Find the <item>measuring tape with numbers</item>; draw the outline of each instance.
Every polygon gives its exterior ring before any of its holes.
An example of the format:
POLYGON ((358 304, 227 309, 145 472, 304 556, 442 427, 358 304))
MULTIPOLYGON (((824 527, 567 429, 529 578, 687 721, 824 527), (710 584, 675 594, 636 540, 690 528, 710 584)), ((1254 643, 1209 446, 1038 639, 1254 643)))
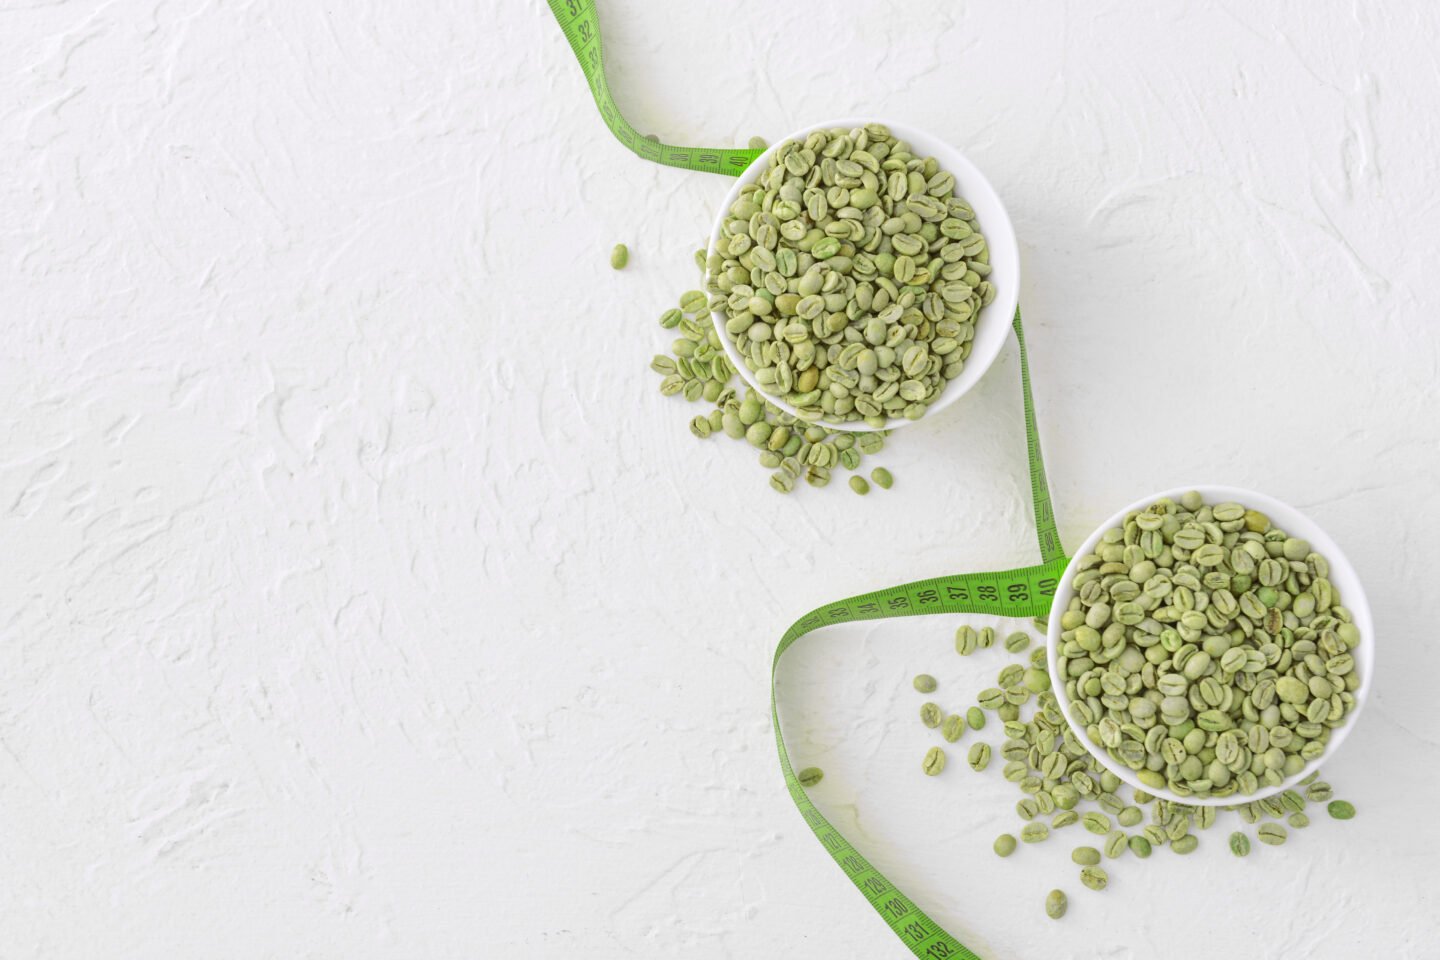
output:
MULTIPOLYGON (((778 753, 787 789, 811 830, 875 910, 914 955, 925 960, 979 960, 978 956, 941 928, 875 868, 824 817, 808 797, 792 765, 783 737, 775 694, 775 678, 782 655, 801 637, 827 626, 847 622, 942 613, 967 613, 1014 617, 1045 617, 1067 561, 1056 527, 1036 425, 1024 333, 1018 308, 1012 324, 1019 345, 1029 470, 1041 564, 1013 570, 945 576, 868 593, 818 607, 789 626, 773 655, 771 682, 771 709, 778 753)), ((584 72, 597 105, 611 131, 628 149, 645 159, 690 170, 739 175, 762 151, 692 148, 659 143, 638 135, 615 106, 604 73, 603 47, 593 0, 547 0, 584 72)))

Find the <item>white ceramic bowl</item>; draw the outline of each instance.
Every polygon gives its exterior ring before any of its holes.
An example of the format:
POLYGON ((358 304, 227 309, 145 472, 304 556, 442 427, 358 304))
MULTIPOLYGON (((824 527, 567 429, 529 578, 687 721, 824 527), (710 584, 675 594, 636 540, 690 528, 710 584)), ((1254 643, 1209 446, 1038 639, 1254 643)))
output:
POLYGON ((1056 683, 1053 688, 1069 728, 1104 766, 1130 785, 1165 799, 1188 804, 1218 806, 1261 799, 1284 791, 1330 760, 1355 726, 1367 701, 1374 676, 1375 635, 1371 611, 1356 572, 1337 544, 1315 523, 1292 506, 1256 492, 1228 486, 1196 485, 1153 493, 1125 507, 1100 525, 1075 552, 1057 588, 1049 624, 1047 643, 1048 666, 1052 677, 1059 678, 1058 659, 1061 629, 1060 616, 1074 595, 1072 585, 1078 558, 1092 552, 1106 530, 1121 524, 1127 515, 1165 497, 1175 499, 1191 489, 1199 492, 1209 504, 1231 501, 1266 513, 1275 526, 1310 542, 1314 550, 1324 556, 1330 565, 1330 580, 1336 589, 1341 602, 1351 613, 1361 635, 1360 646, 1353 651, 1362 684, 1354 694, 1357 704, 1345 724, 1332 732, 1325 752, 1277 787, 1263 787, 1250 796, 1235 794, 1225 798, 1207 799, 1181 797, 1167 789, 1158 789, 1142 784, 1129 768, 1114 761, 1104 750, 1091 744, 1084 730, 1073 720, 1063 683, 1056 683))
MULTIPOLYGON (((773 151, 788 140, 802 140, 816 129, 851 128, 877 122, 885 124, 897 138, 907 141, 918 156, 934 156, 942 169, 951 173, 956 179, 956 193, 970 204, 976 215, 975 223, 988 242, 992 272, 989 278, 996 290, 995 299, 978 314, 972 351, 960 375, 948 383, 938 400, 930 406, 922 420, 929 420, 969 391, 990 367, 1006 341, 1017 304, 1020 277, 1018 248, 1012 223, 997 193, 982 173, 961 152, 935 136, 910 126, 873 117, 862 119, 847 118, 816 124, 791 133, 761 154, 733 184, 717 212, 709 246, 713 250, 720 238, 723 222, 743 186, 754 181, 766 169, 773 151)), ((725 319, 723 311, 711 315, 729 361, 745 381, 781 409, 793 415, 799 415, 794 407, 763 390, 724 330, 725 319)), ((861 422, 822 422, 831 429, 854 432, 870 432, 882 429, 894 429, 917 421, 892 417, 883 428, 870 427, 861 422)))

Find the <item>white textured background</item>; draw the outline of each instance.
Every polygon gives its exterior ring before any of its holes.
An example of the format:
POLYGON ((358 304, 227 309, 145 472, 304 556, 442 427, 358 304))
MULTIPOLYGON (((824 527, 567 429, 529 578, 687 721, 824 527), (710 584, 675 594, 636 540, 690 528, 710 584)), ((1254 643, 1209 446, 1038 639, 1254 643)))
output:
MULTIPOLYGON (((0 958, 901 957, 904 953, 811 838, 780 785, 767 714, 768 656, 785 623, 818 602, 910 578, 1029 562, 1032 551, 1013 349, 963 403, 891 444, 896 489, 860 500, 841 487, 778 498, 743 446, 691 438, 685 404, 660 398, 645 362, 666 339, 653 320, 694 277, 690 259, 726 183, 635 161, 603 129, 561 36, 539 0, 402 3, 0 1, 0 958), (606 254, 618 239, 632 246, 632 268, 612 274, 606 254)), ((837 630, 795 648, 782 684, 796 758, 828 769, 817 797, 856 843, 951 930, 988 957, 1436 957, 1440 648, 1436 263, 1440 260, 1440 9, 1428 2, 958 4, 954 3, 704 4, 601 0, 614 88, 637 126, 683 143, 730 144, 839 114, 889 115, 947 136, 988 171, 1017 221, 1040 412, 1063 532, 1072 544, 1110 511, 1150 490, 1199 479, 1257 487, 1306 509, 1344 545, 1368 584, 1382 647, 1375 699, 1329 776, 1362 810, 1348 826, 1327 820, 1240 863, 1207 836, 1197 856, 1119 863, 1103 896, 1075 884, 1064 840, 999 863, 989 840, 1012 822, 1010 785, 959 768, 927 781, 910 674, 928 668, 962 705, 1004 659, 956 659, 949 620, 837 630), (1071 917, 1049 924, 1040 900, 1057 883, 1072 892, 1071 917)))

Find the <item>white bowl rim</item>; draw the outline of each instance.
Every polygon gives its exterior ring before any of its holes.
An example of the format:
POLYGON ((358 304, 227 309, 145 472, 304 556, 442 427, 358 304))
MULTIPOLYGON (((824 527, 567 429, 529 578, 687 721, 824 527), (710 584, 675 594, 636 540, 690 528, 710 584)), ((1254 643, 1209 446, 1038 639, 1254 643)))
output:
POLYGON ((1167 497, 1174 499, 1189 491, 1198 491, 1208 503, 1235 502, 1266 513, 1277 527, 1309 541, 1315 551, 1323 555, 1330 565, 1331 578, 1363 638, 1356 654, 1362 674, 1360 687, 1355 693, 1356 705, 1346 724, 1332 731, 1325 752, 1278 786, 1261 788, 1252 795, 1233 794, 1222 798, 1183 797, 1167 789, 1143 785, 1129 768, 1117 763, 1101 750, 1093 749, 1088 737, 1072 718, 1063 683, 1051 683, 1066 723, 1101 765, 1132 786, 1169 801, 1198 806, 1224 806, 1254 801, 1281 793, 1330 761, 1355 726, 1367 702, 1373 680, 1375 639, 1372 613, 1357 572, 1338 545, 1318 524, 1293 506, 1269 496, 1247 489, 1223 485, 1200 484, 1176 487, 1145 496, 1128 505, 1100 524, 1073 554, 1057 587, 1047 632, 1047 665, 1053 681, 1059 678, 1057 659, 1061 632, 1060 616, 1074 592, 1070 586, 1078 559, 1091 552, 1106 530, 1121 525, 1126 515, 1167 497))
MULTIPOLYGON (((982 325, 978 323, 974 346, 961 375, 947 385, 943 393, 919 421, 890 417, 884 427, 873 427, 860 422, 838 423, 822 419, 817 423, 834 431, 859 433, 889 430, 931 419, 972 389, 991 367, 1004 346, 1018 302, 1020 279, 1019 249, 1012 222, 1000 196, 983 172, 958 149, 927 131, 907 124, 874 118, 843 118, 810 125, 791 133, 766 148, 734 182, 717 211, 707 250, 715 250, 726 214, 745 185, 754 181, 775 150, 790 140, 802 140, 817 129, 852 128, 879 122, 889 128, 893 135, 918 147, 921 154, 934 155, 942 168, 956 176, 957 192, 976 208, 978 197, 989 210, 983 217, 978 208, 975 214, 990 247, 992 267, 1001 265, 1000 277, 1004 282, 996 285, 996 298, 981 311, 988 318, 982 342, 982 325)), ((728 360, 745 383, 783 411, 798 417, 797 409, 760 387, 724 329, 724 311, 712 311, 712 320, 728 360)))

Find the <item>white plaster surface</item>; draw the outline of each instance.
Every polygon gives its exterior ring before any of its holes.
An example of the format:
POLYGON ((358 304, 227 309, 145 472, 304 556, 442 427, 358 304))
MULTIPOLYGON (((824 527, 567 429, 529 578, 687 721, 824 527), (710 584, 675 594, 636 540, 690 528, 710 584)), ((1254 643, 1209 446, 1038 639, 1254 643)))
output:
MULTIPOLYGON (((861 501, 841 487, 778 498, 743 447, 690 437, 687 405, 660 397, 646 361, 666 340, 653 320, 694 278, 690 258, 727 184, 631 159, 600 124, 569 51, 539 0, 399 3, 0 0, 0 958, 732 958, 908 956, 810 836, 781 786, 767 712, 769 656, 783 626, 816 603, 908 579, 1033 560, 1014 348, 960 405, 896 437, 884 456, 898 484, 861 501), (622 239, 633 265, 613 274, 606 255, 622 239)), ((1119 862, 1103 896, 1079 887, 1063 840, 998 862, 990 839, 1014 823, 1011 785, 957 767, 927 780, 911 674, 933 671, 944 703, 965 704, 1005 660, 951 653, 955 617, 834 630, 796 646, 781 677, 793 753, 828 770, 818 802, 891 878, 983 957, 1436 958, 1440 719, 1437 266, 1440 259, 1440 6, 1425 2, 651 4, 601 0, 614 90, 638 127, 680 142, 732 144, 830 115, 884 113, 948 136, 990 174, 1020 235, 1038 405, 1063 535, 1073 544, 1118 504, 1174 483, 1208 481, 1260 488, 1311 513, 1351 554, 1375 607, 1380 673, 1368 712, 1327 775, 1362 811, 1349 825, 1326 819, 1241 863, 1207 835, 1195 856, 1119 862), (1072 894, 1064 923, 1045 921, 1040 902, 1053 885, 1072 894)))

